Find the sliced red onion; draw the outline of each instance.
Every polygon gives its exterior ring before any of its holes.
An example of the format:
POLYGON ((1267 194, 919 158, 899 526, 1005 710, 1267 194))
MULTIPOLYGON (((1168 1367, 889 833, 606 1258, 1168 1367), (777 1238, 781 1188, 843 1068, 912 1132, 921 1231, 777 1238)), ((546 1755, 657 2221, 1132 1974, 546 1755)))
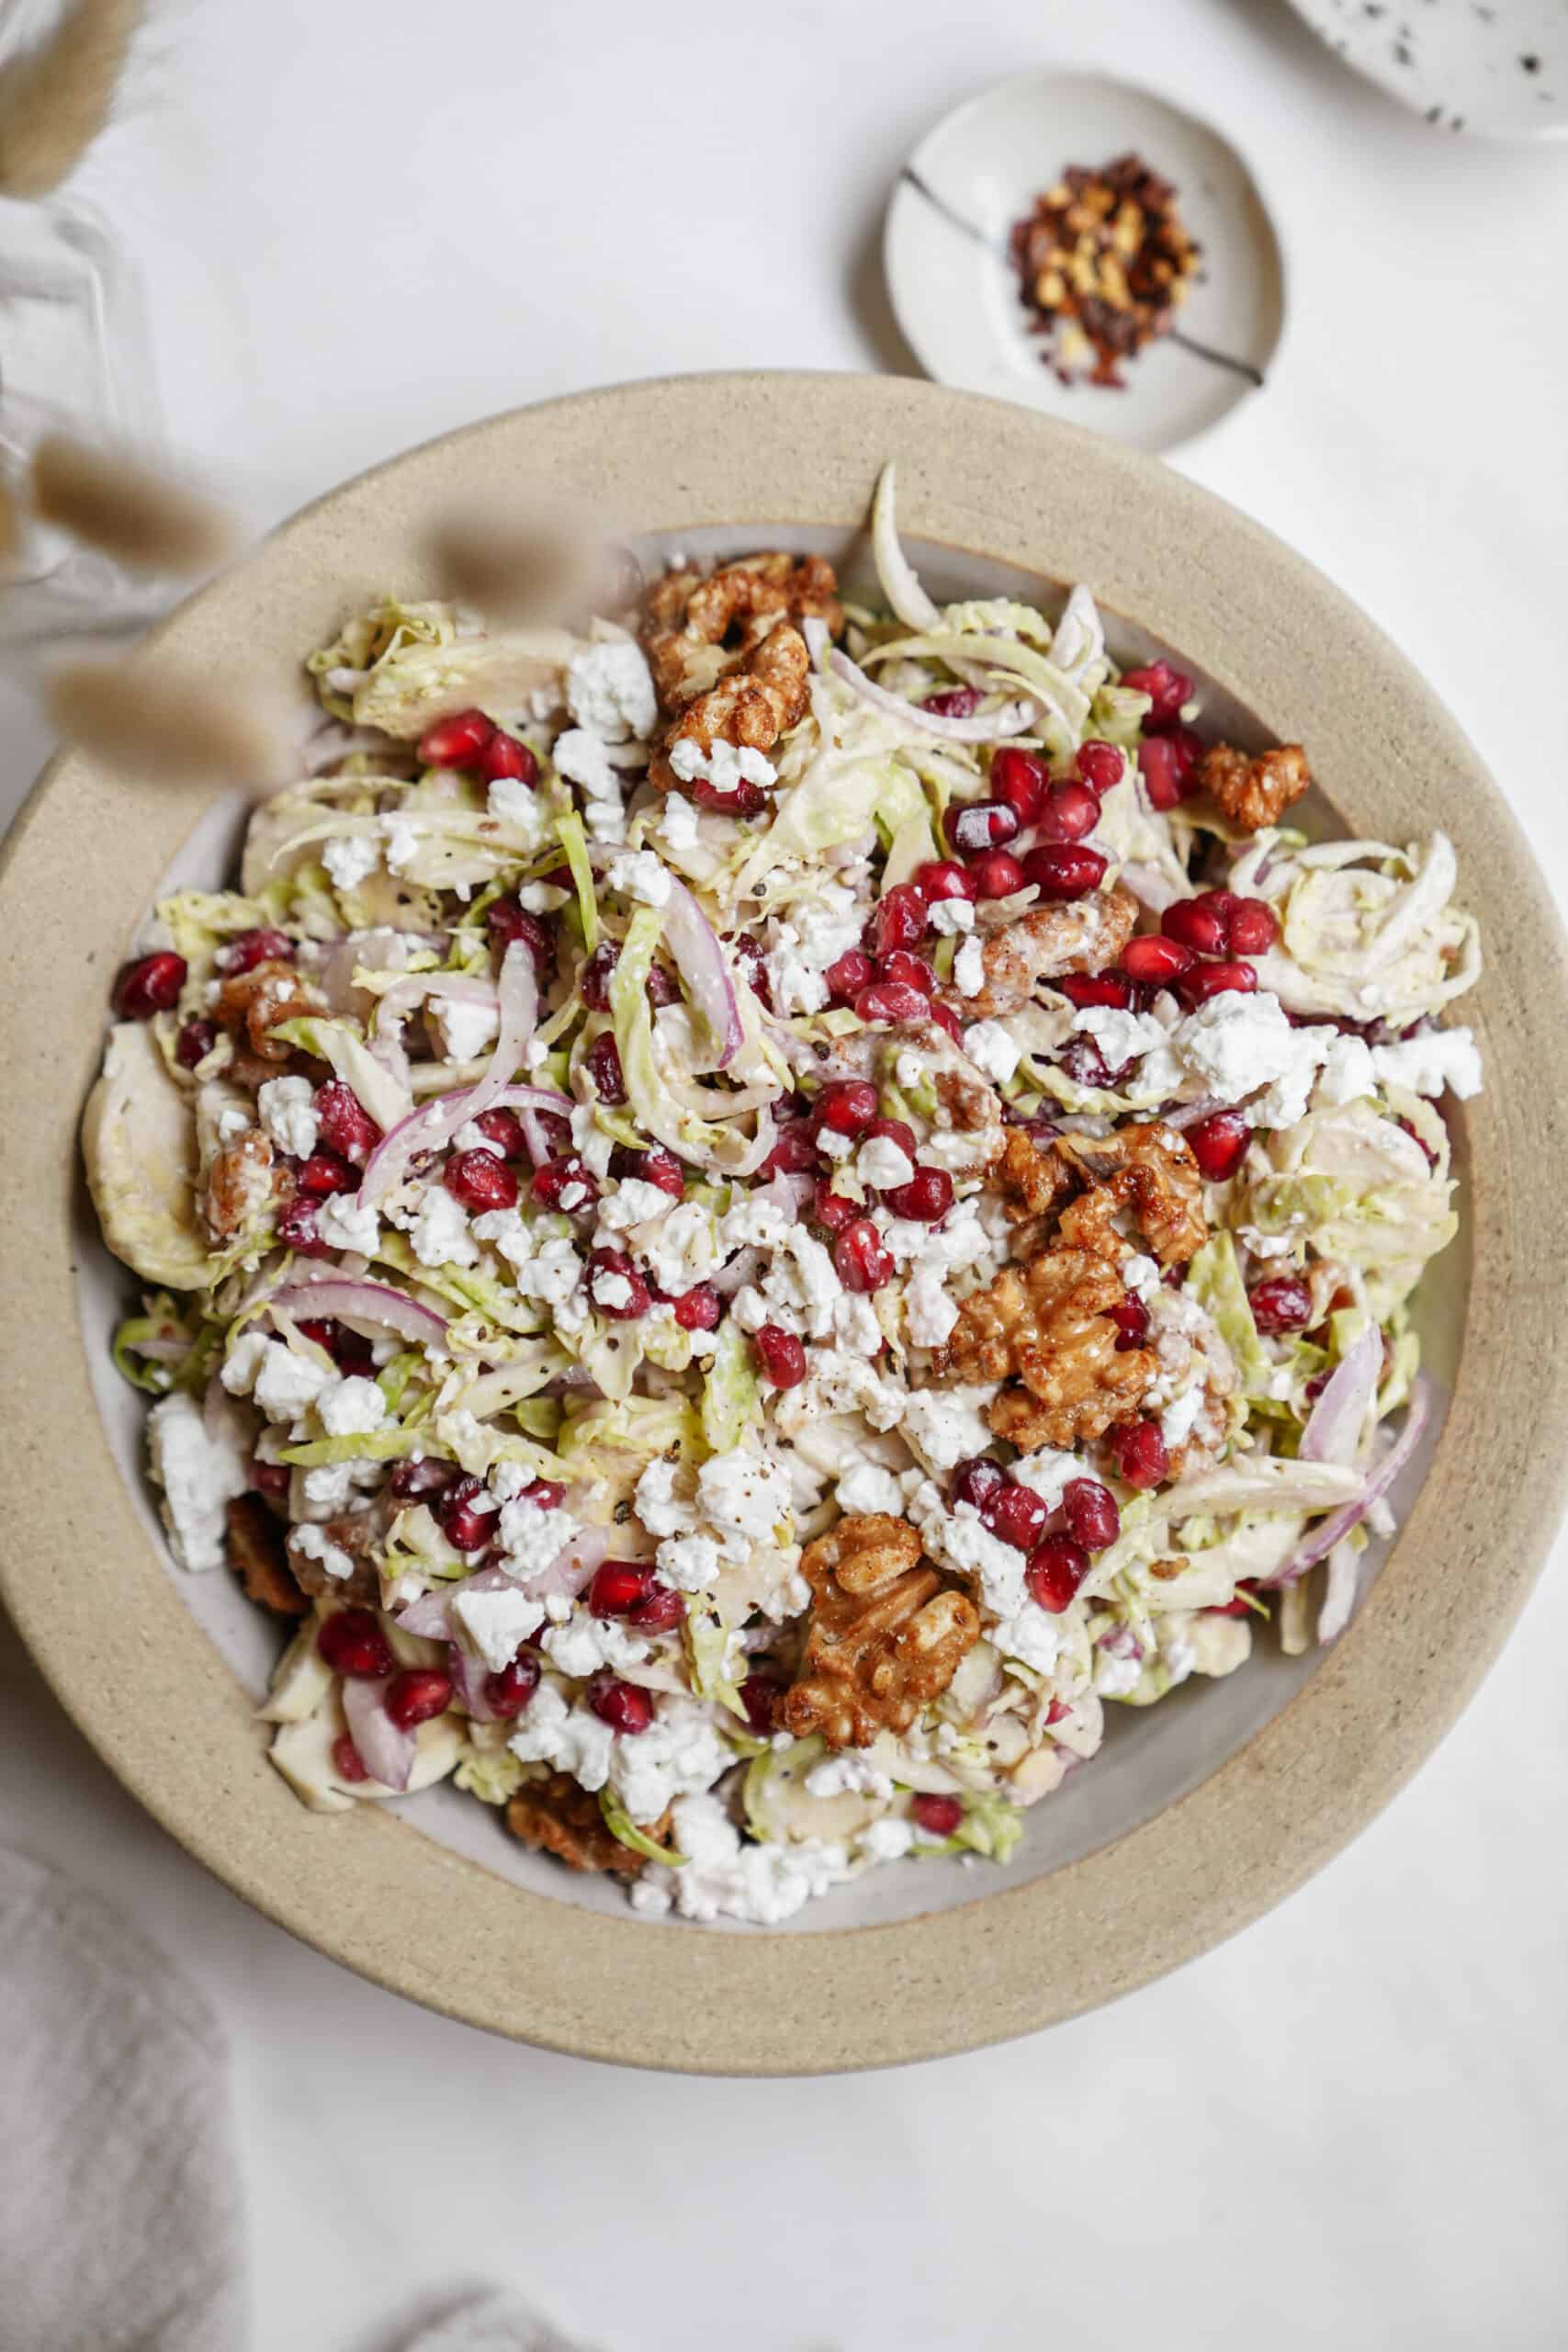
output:
POLYGON ((836 648, 827 655, 830 670, 860 697, 883 712, 903 721, 912 732, 942 741, 978 744, 1025 732, 1039 726, 1043 716, 1042 707, 1034 697, 1010 702, 992 711, 964 718, 929 714, 920 707, 874 684, 847 654, 836 648))
POLYGON ((446 1317, 393 1287, 378 1283, 328 1276, 318 1282, 290 1285, 275 1293, 269 1304, 283 1313, 331 1317, 389 1329, 415 1343, 429 1344, 443 1340, 447 1328, 446 1317))
POLYGON ((1160 1112, 1158 1115, 1162 1124, 1178 1132, 1196 1124, 1224 1106, 1221 1098, 1211 1096, 1201 1097, 1197 1102, 1160 1112))
POLYGON ((1374 1396, 1382 1359, 1382 1334, 1371 1325, 1354 1343, 1322 1389, 1303 1430, 1298 1451, 1298 1459, 1351 1466, 1359 1452, 1366 1416, 1374 1396))
POLYGON ((754 1280, 762 1264, 761 1250, 749 1248, 744 1250, 709 1278, 709 1286, 721 1297, 730 1297, 747 1283, 754 1280))
POLYGON ((717 1058, 708 1067, 725 1069, 741 1046, 743 1035, 737 998, 719 939, 691 893, 673 879, 665 907, 664 933, 693 1005, 706 1024, 717 1046, 717 1058))
POLYGON ((451 1617, 452 1603, 459 1593, 491 1591, 512 1584, 513 1580, 500 1565, 435 1586, 396 1613, 394 1621, 402 1631, 430 1639, 454 1641, 456 1637, 451 1617))
POLYGON ((414 1731, 399 1728, 385 1711, 385 1697, 391 1677, 373 1679, 349 1678, 343 1684, 343 1704, 354 1747, 371 1778, 396 1792, 407 1791, 418 1746, 414 1731))
POLYGON ((538 989, 533 953, 525 942, 514 939, 505 949, 496 987, 500 1015, 499 1032, 491 1064, 472 1095, 468 1116, 475 1118, 495 1104, 523 1061, 525 1051, 537 1023, 538 989))
POLYGON ((574 1106, 570 1099, 551 1090, 523 1085, 503 1086, 481 1101, 488 1080, 474 1088, 456 1090, 418 1109, 389 1131, 368 1159, 357 1198, 368 1205, 382 1197, 402 1181, 415 1159, 444 1148, 460 1126, 489 1107, 532 1107, 569 1117, 574 1106))
POLYGON ((778 1170, 767 1184, 759 1188, 752 1196, 754 1200, 767 1203, 793 1220, 815 1192, 815 1179, 807 1174, 778 1170))
POLYGON ((522 1589, 533 1599, 545 1599, 555 1593, 575 1599, 590 1581, 595 1570, 609 1555, 614 1530, 601 1526, 583 1527, 546 1568, 516 1580, 522 1589))
POLYGON ((446 1669, 451 1678, 457 1698, 473 1721, 488 1724, 499 1719, 495 1711, 484 1695, 485 1668, 472 1658, 460 1643, 454 1641, 448 1644, 446 1669))
POLYGON ((1418 1378, 1413 1385, 1401 1432, 1380 1462, 1369 1471, 1362 1497, 1325 1519, 1274 1576, 1259 1579, 1261 1585, 1273 1587, 1292 1584, 1324 1557, 1359 1523, 1372 1504, 1386 1493, 1413 1454, 1429 1416, 1427 1384, 1418 1378))
POLYGON ((1120 868, 1117 878, 1142 905, 1156 914, 1163 913, 1183 892, 1159 866, 1140 861, 1130 861, 1120 868))

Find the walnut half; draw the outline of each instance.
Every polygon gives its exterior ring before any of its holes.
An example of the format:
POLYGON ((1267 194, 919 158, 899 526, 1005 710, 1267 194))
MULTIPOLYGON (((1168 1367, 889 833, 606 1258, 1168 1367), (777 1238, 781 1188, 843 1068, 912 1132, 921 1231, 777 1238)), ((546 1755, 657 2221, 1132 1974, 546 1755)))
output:
POLYGON ((818 1733, 832 1748, 870 1746, 883 1729, 900 1735, 947 1686, 980 1632, 976 1604, 921 1561, 919 1536, 907 1521, 887 1514, 850 1515, 806 1548, 801 1566, 815 1595, 800 1677, 784 1698, 781 1712, 783 1726, 800 1738, 818 1733))
MULTIPOLYGON (((641 1873, 645 1860, 622 1844, 606 1826, 597 1796, 581 1787, 569 1773, 556 1772, 538 1781, 527 1783, 508 1801, 505 1819, 510 1832, 534 1849, 548 1852, 573 1870, 631 1878, 641 1873)), ((657 1843, 666 1842, 671 1824, 669 1811, 645 1833, 657 1843)))
POLYGON ((1221 743, 1211 747, 1197 763, 1196 779, 1231 820, 1244 831, 1254 831, 1277 823, 1284 809, 1303 795, 1313 781, 1302 745, 1286 744, 1250 757, 1231 745, 1221 743))

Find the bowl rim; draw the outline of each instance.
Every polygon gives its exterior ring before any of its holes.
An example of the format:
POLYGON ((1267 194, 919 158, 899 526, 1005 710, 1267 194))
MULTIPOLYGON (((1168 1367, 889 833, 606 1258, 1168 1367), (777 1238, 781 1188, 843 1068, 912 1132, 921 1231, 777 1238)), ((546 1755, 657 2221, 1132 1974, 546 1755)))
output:
POLYGON ((409 562, 411 522, 430 502, 520 474, 571 484, 648 531, 860 525, 881 461, 896 456, 908 532, 1093 588, 1105 605, 1178 649, 1283 740, 1304 739, 1327 793, 1357 830, 1400 839, 1439 823, 1453 838, 1491 960, 1472 1005, 1489 1084, 1463 1118, 1472 1167, 1471 1292, 1447 1428, 1426 1484, 1354 1624, 1288 1704, 1194 1790, 1123 1836, 1045 1876, 899 1924, 720 1935, 603 1915, 519 1888, 368 1805, 327 1819, 306 1813, 266 1762, 245 1693, 189 1611, 136 1514, 94 1404, 77 1318, 72 1222, 79 1193, 76 1126, 98 1055, 105 983, 200 805, 188 794, 114 777, 74 752, 50 763, 12 831, 0 869, 0 1054, 28 1117, 6 1122, 0 1162, 27 1242, 0 1266, 0 1407, 21 1476, 0 1594, 65 1712, 153 1817, 233 1890, 302 1939, 390 1990, 513 2039, 623 2064, 733 2075, 817 2073, 901 2063, 989 2044, 1079 2013, 1162 1974, 1255 1919, 1337 1852, 1403 1785, 1454 1721, 1498 1650, 1545 1556, 1568 1479, 1568 1263, 1541 1260, 1558 1124, 1551 1083, 1568 1019, 1568 946, 1531 852, 1472 748, 1401 653, 1326 578, 1250 520, 1155 460, 1012 403, 906 379, 773 372, 671 378, 563 397, 441 435, 325 494, 164 619, 137 651, 139 662, 288 657, 409 562), (109 940, 82 955, 83 901, 108 916, 109 940), (64 1324, 68 1343, 40 1351, 28 1334, 64 1324))

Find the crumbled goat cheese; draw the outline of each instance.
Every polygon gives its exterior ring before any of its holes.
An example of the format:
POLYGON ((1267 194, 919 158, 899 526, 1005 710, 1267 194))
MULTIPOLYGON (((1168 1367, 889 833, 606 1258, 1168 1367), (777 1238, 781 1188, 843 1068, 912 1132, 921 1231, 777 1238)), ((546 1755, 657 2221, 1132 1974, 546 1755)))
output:
POLYGON ((228 1145, 251 1129, 252 1122, 247 1111, 237 1105, 225 1105, 218 1114, 216 1131, 218 1142, 221 1145, 228 1145))
POLYGON ((617 1672, 643 1664, 649 1656, 649 1645, 615 1622, 579 1612, 567 1623, 553 1627, 542 1636, 541 1645, 559 1672, 570 1679, 585 1680, 604 1668, 617 1672))
POLYGON ((378 1382, 363 1376, 353 1375, 333 1381, 318 1398, 318 1409, 324 1428, 331 1436, 373 1433, 386 1419, 386 1401, 378 1382))
POLYGON ((908 1183, 914 1175, 914 1162, 892 1137, 876 1135, 862 1144, 855 1159, 855 1172, 863 1185, 875 1191, 889 1191, 908 1183))
POLYGON ((1068 1481, 1092 1476, 1087 1464, 1075 1454, 1044 1446, 1019 1459, 1010 1467, 1012 1478, 1038 1494, 1051 1510, 1058 1508, 1068 1481))
POLYGON ((320 1126, 313 1109, 314 1091, 309 1080, 301 1076, 288 1076, 264 1081, 258 1091, 257 1105, 263 1127, 280 1153, 305 1159, 315 1151, 320 1126))
POLYGON ((610 888, 651 907, 659 908, 668 904, 673 887, 671 878, 654 854, 647 851, 628 852, 612 857, 605 870, 605 880, 610 888))
POLYGON ((701 1466, 697 1483, 697 1500, 701 1516, 716 1532, 726 1559, 745 1561, 753 1544, 768 1541, 789 1512, 788 1481, 784 1473, 755 1452, 739 1450, 714 1457, 701 1466))
POLYGON ((414 1215, 404 1225, 418 1261, 434 1269, 449 1263, 467 1268, 478 1263, 479 1252, 461 1204, 440 1183, 426 1186, 414 1215))
POLYGON ((610 1311, 623 1309, 630 1304, 634 1295, 631 1283, 627 1277, 611 1270, 601 1270, 593 1275, 591 1284, 592 1295, 596 1305, 610 1311))
POLYGON ((670 793, 665 796, 658 823, 654 830, 667 849, 674 855, 695 845, 699 838, 699 819, 694 806, 679 794, 670 793))
POLYGON ((536 1690, 516 1734, 508 1742, 511 1751, 525 1762, 544 1761, 557 1770, 569 1773, 591 1792, 603 1788, 607 1781, 615 1736, 609 1725, 600 1721, 585 1705, 570 1709, 558 1684, 545 1679, 536 1690))
POLYGON ((733 791, 740 782, 750 782, 768 789, 777 781, 775 768, 761 752, 749 746, 737 747, 719 738, 706 750, 692 737, 678 738, 670 752, 670 769, 683 783, 704 780, 721 791, 733 791))
POLYGON ((649 737, 658 716, 655 689, 646 659, 635 641, 621 640, 594 644, 572 657, 567 671, 567 705, 575 724, 611 742, 649 737))
POLYGON ((254 1378, 253 1395, 255 1402, 272 1420, 291 1420, 315 1402, 336 1377, 331 1367, 317 1363, 280 1341, 267 1341, 266 1352, 254 1378))
POLYGON ((545 1620, 543 1604, 513 1589, 501 1587, 484 1591, 458 1590, 451 1607, 471 1643, 491 1673, 504 1670, 520 1647, 545 1620))
POLYGON ((851 1752, 824 1758, 807 1772, 804 1784, 807 1795, 818 1798, 830 1798, 847 1794, 860 1794, 884 1801, 892 1796, 894 1784, 890 1777, 863 1755, 851 1752))
POLYGON ((861 1854, 868 1862, 878 1863, 899 1860, 909 1852, 915 1841, 915 1832, 912 1823, 886 1816, 874 1822, 858 1834, 856 1842, 861 1854))
POLYGON ((981 1409, 995 1396, 995 1387, 957 1385, 941 1390, 926 1389, 908 1393, 904 1401, 901 1428, 908 1441, 934 1471, 951 1469, 962 1459, 987 1451, 994 1438, 981 1409))
POLYGON ((946 1292, 942 1271, 920 1267, 914 1272, 905 1285, 903 1300, 908 1335, 913 1346, 934 1349, 946 1343, 957 1323, 959 1311, 956 1302, 946 1292))
POLYGON ((931 928, 941 936, 957 935, 973 932, 976 919, 975 907, 969 899, 956 896, 932 903, 929 910, 931 928))
POLYGON ((164 1490, 163 1515, 175 1558, 186 1570, 204 1571, 222 1564, 226 1550, 226 1503, 245 1492, 250 1483, 246 1448, 231 1407, 225 1408, 209 1431, 201 1406, 184 1391, 173 1391, 152 1407, 148 1424, 151 1476, 164 1490))
POLYGON ((355 1564, 352 1555, 330 1538, 323 1528, 310 1523, 293 1527, 289 1539, 297 1552, 306 1558, 315 1560, 328 1576, 340 1580, 348 1577, 353 1572, 355 1564))
POLYGON ((656 1559, 660 1576, 682 1591, 695 1592, 706 1589, 716 1581, 720 1570, 719 1546, 712 1537, 697 1532, 667 1536, 659 1545, 656 1559))
POLYGON ((502 777, 492 781, 488 789, 487 803, 490 814, 507 826, 513 838, 508 847, 518 845, 527 852, 541 846, 552 834, 553 829, 548 808, 536 789, 520 778, 502 777))
POLYGON ((659 1288, 677 1296, 707 1279, 720 1262, 712 1212, 697 1202, 676 1204, 643 1253, 649 1272, 659 1288))
MULTIPOLYGON (((1077 1010, 1072 1020, 1073 1031, 1089 1035, 1099 1050, 1108 1070, 1117 1071, 1125 1064, 1168 1048, 1168 1041, 1166 1030, 1155 1017, 1113 1007, 1091 1006, 1077 1010)), ((1173 1080, 1180 1074, 1173 1069, 1173 1080)))
POLYGON ((1337 1107, 1372 1094, 1377 1080, 1371 1052, 1363 1039, 1349 1035, 1336 1035, 1330 1045, 1316 1082, 1315 1100, 1323 1107, 1337 1107))
POLYGON ((635 1511, 649 1533, 656 1538, 676 1536, 691 1532, 697 1525, 697 1516, 692 1505, 675 1495, 676 1464, 658 1457, 647 1464, 635 1487, 635 1511))
POLYGON ((954 959, 952 977, 962 997, 972 998, 981 993, 986 984, 986 976, 982 943, 977 937, 971 935, 964 940, 954 959))
POLYGON ((632 1890, 632 1906, 648 1916, 659 1916, 674 1907, 685 1917, 707 1923, 724 1917, 772 1927, 795 1915, 812 1896, 823 1894, 852 1874, 844 1847, 813 1840, 791 1845, 744 1842, 719 1801, 705 1794, 682 1798, 674 1807, 673 1838, 678 1850, 688 1858, 684 1867, 672 1871, 651 1864, 632 1890))
POLYGON ((903 1508, 903 1490, 898 1476, 873 1463, 860 1462, 837 1482, 836 1499, 840 1510, 846 1514, 883 1513, 899 1516, 903 1508))
POLYGON ((642 1826, 658 1820, 676 1799, 709 1789, 734 1760, 703 1710, 671 1695, 661 1700, 654 1720, 642 1734, 620 1740, 612 1753, 610 1781, 633 1822, 642 1826))
POLYGON ((1112 1699, 1124 1697, 1138 1686, 1143 1671, 1142 1660, 1134 1657, 1113 1656, 1101 1647, 1096 1650, 1094 1665, 1094 1688, 1100 1696, 1112 1699))
POLYGON ((1483 1090, 1483 1074, 1480 1056, 1470 1028, 1437 1029, 1372 1048, 1371 1059, 1379 1080, 1423 1096, 1438 1097, 1447 1087, 1461 1100, 1470 1100, 1483 1090))
POLYGON ((1141 1300, 1147 1301, 1158 1292, 1162 1285, 1161 1272, 1156 1261, 1145 1255, 1135 1254, 1122 1262, 1120 1271, 1126 1290, 1141 1300))
POLYGON ((379 1241, 379 1222, 375 1206, 360 1204, 353 1193, 342 1193, 321 1201, 316 1220, 316 1237, 329 1248, 372 1256, 379 1241))
POLYGON ((955 1572, 975 1577, 985 1609, 998 1618, 1010 1620, 1021 1613, 1026 1596, 1024 1580, 1027 1555, 992 1534, 984 1525, 975 1506, 960 1501, 947 1514, 934 1514, 922 1524, 921 1532, 925 1546, 955 1572))
POLYGON ((998 1085, 1004 1085, 1015 1075, 1022 1052, 1001 1022, 995 1020, 985 1020, 971 1024, 964 1032, 964 1047, 972 1062, 998 1085))
POLYGON ((1165 1408, 1160 1417, 1161 1435, 1168 1447, 1178 1447, 1189 1437, 1203 1408, 1207 1392, 1202 1381, 1199 1380, 1177 1396, 1165 1408))
POLYGON ((498 1524, 500 1544, 507 1555, 509 1572, 525 1580, 546 1571, 581 1532, 578 1522, 564 1509, 547 1510, 524 1496, 502 1502, 498 1524))
POLYGON ((321 861, 336 888, 342 891, 350 891, 377 867, 380 861, 380 844, 373 833, 333 837, 323 844, 321 861))
POLYGON ((500 1014, 496 1007, 446 999, 435 1010, 434 1020, 443 1047, 444 1058, 454 1062, 473 1059, 493 1044, 498 1032, 500 1014))
POLYGON ((1027 1598, 1016 1613, 989 1629, 987 1637, 1005 1658, 1014 1659, 1042 1674, 1053 1673, 1060 1655, 1062 1620, 1027 1598))

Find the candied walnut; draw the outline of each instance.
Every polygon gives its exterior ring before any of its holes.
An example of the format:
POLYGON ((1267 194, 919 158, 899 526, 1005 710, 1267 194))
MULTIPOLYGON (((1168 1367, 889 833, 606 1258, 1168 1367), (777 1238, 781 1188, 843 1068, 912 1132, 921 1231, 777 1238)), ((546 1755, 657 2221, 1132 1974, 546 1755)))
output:
POLYGON ((743 664, 684 705, 650 763, 648 780, 660 792, 686 788, 670 763, 675 743, 689 741, 706 755, 718 741, 766 754, 802 717, 807 706, 810 659, 803 636, 788 622, 780 621, 744 659, 743 664))
POLYGON ((951 1682, 959 1664, 979 1635, 979 1617, 974 1602, 919 1560, 919 1535, 908 1522, 887 1514, 851 1515, 806 1548, 801 1566, 814 1594, 800 1677, 784 1695, 779 1713, 783 1726, 800 1738, 818 1733, 831 1748, 870 1746, 884 1729, 901 1734, 951 1682))
POLYGON ((378 1559, 380 1551, 381 1516, 375 1509, 335 1518, 321 1524, 319 1532, 328 1542, 348 1556, 352 1566, 347 1575, 332 1575, 321 1560, 299 1549, 300 1527, 291 1527, 287 1541, 288 1566, 302 1590, 312 1597, 331 1597, 348 1602, 380 1602, 381 1588, 378 1559))
POLYGON ((649 592, 643 644, 662 705, 671 711, 679 710, 745 662, 780 622, 820 618, 835 637, 841 632, 844 620, 832 566, 820 557, 796 558, 780 550, 746 558, 722 567, 706 579, 691 571, 667 573, 649 592))
POLYGON ((309 1603, 288 1567, 285 1527, 257 1494, 246 1494, 230 1500, 226 1506, 228 1560, 249 1599, 280 1616, 298 1617, 306 1613, 309 1603))
POLYGON ((1212 746, 1200 759, 1195 771, 1196 782, 1211 795, 1224 814, 1241 829, 1252 832, 1277 823, 1283 811, 1307 791, 1312 780, 1303 749, 1298 744, 1286 744, 1252 757, 1225 743, 1212 746))
POLYGON ((1072 1177, 1055 1148, 1042 1148, 1023 1129, 1014 1126, 1007 1129, 1000 1153, 987 1173, 987 1189, 1000 1196, 1008 1220, 1021 1229, 1017 1237, 1018 1255, 1032 1256, 1043 1239, 1046 1222, 1071 1190, 1072 1177))
POLYGON ((1006 1016, 1031 1003, 1037 983, 1064 974, 1097 971, 1115 963, 1136 926, 1139 907, 1130 893, 1119 886, 1072 902, 1039 906, 984 938, 982 947, 983 986, 970 997, 949 992, 948 1001, 964 1022, 1006 1016))
MULTIPOLYGON (((597 1796, 582 1789, 568 1773, 557 1772, 541 1781, 525 1784, 507 1803, 505 1816, 510 1832, 529 1847, 550 1854, 578 1871, 608 1873, 627 1878, 638 1875, 645 1860, 616 1839, 604 1822, 597 1796)), ((657 1843, 666 1843, 672 1821, 669 1810, 645 1833, 657 1843)))
MULTIPOLYGON (((1151 1250, 1163 1265, 1185 1264, 1207 1241, 1208 1227, 1202 1202, 1202 1176, 1188 1144, 1175 1130, 1157 1121, 1126 1125, 1101 1139, 1065 1134, 1052 1147, 1064 1166, 1092 1187, 1114 1207, 1130 1209, 1151 1250)), ((1109 1211, 1106 1201, 1085 1212, 1085 1220, 1106 1220, 1109 1211)))
POLYGON ((1098 1437, 1112 1425, 1134 1419, 1158 1368, 1152 1353, 1142 1348, 1118 1350, 1121 1330, 1110 1313, 1126 1298, 1116 1255, 1087 1244, 1106 1238, 1119 1254, 1126 1248, 1107 1227, 1087 1231, 1079 1202, 1063 1216, 1064 1238, 1024 1265, 1007 1265, 989 1285, 963 1302, 954 1332, 932 1362, 936 1378, 965 1383, 1020 1382, 1004 1389, 987 1410, 990 1428, 1025 1452, 1047 1444, 1066 1449, 1098 1437))
POLYGON ((270 1030, 286 1021, 320 1012, 322 1000, 303 980, 291 964, 279 960, 265 960, 222 982, 213 1011, 220 1026, 237 1034, 243 1027, 253 1053, 273 1066, 288 1060, 293 1049, 286 1042, 271 1037, 270 1030))
POLYGON ((259 1128, 251 1128, 216 1152, 209 1167, 201 1203, 201 1216, 215 1238, 223 1239, 242 1231, 260 1216, 270 1202, 281 1171, 275 1167, 274 1148, 268 1136, 259 1128))

